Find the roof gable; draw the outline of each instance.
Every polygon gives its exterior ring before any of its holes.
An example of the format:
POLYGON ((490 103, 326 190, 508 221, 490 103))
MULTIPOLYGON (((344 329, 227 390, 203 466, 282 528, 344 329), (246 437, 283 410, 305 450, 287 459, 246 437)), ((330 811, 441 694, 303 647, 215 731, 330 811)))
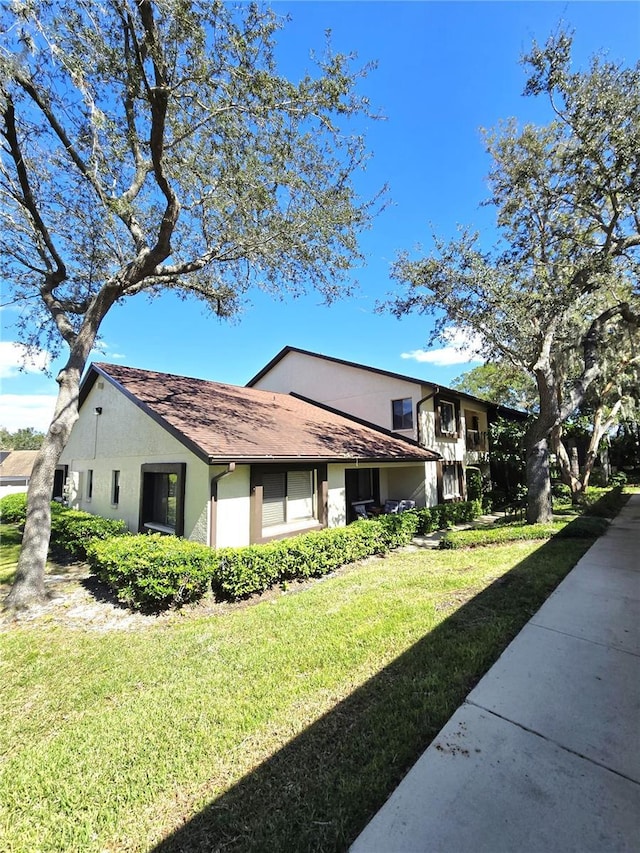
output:
POLYGON ((503 413, 518 419, 526 417, 526 413, 500 404, 494 403, 442 385, 433 381, 410 376, 322 354, 291 346, 286 346, 254 376, 247 383, 247 387, 252 387, 262 379, 275 366, 290 353, 296 353, 329 362, 414 384, 420 386, 428 385, 433 387, 437 392, 455 396, 473 403, 480 404, 495 412, 503 413))
POLYGON ((92 365, 82 384, 80 398, 81 406, 99 375, 104 377, 158 423, 202 459, 210 463, 230 461, 301 460, 338 461, 342 460, 379 461, 430 461, 438 458, 438 454, 421 447, 415 442, 392 435, 383 430, 357 422, 346 416, 290 395, 121 366, 101 363, 92 365))

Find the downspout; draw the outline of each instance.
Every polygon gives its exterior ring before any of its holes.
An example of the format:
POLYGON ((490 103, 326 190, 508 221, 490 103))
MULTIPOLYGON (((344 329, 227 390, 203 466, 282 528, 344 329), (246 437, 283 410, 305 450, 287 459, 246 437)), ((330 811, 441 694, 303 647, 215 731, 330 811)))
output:
POLYGON ((416 422, 417 440, 418 444, 422 446, 421 444, 420 427, 420 409, 423 403, 424 403, 436 396, 440 391, 440 386, 434 386, 434 390, 429 394, 421 399, 416 403, 416 422))
POLYGON ((218 474, 212 477, 210 485, 210 494, 209 547, 215 548, 216 518, 217 488, 218 482, 223 478, 234 472, 236 467, 236 462, 229 462, 225 470, 218 474))

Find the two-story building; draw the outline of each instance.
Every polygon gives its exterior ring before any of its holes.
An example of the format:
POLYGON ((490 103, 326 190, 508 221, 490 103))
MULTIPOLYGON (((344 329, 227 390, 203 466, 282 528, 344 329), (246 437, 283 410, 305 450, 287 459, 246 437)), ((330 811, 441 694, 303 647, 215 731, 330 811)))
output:
MULTIPOLYGON (((490 475, 488 432, 491 421, 501 414, 511 417, 521 417, 521 413, 421 379, 292 347, 287 345, 247 383, 249 387, 295 394, 417 442, 421 446, 435 451, 440 456, 436 465, 426 465, 419 483, 412 484, 412 495, 420 505, 433 505, 437 503, 466 498, 466 468, 474 465, 487 480, 490 475)), ((375 500, 375 477, 370 475, 370 489, 375 500)))
POLYGON ((287 346, 244 387, 109 364, 92 364, 80 386, 79 417, 58 465, 66 477, 66 496, 71 506, 111 518, 122 518, 132 531, 172 533, 216 547, 247 545, 318 528, 340 526, 352 521, 360 510, 378 511, 401 500, 422 507, 466 498, 466 472, 472 463, 488 476, 488 426, 498 408, 474 398, 418 379, 287 346))

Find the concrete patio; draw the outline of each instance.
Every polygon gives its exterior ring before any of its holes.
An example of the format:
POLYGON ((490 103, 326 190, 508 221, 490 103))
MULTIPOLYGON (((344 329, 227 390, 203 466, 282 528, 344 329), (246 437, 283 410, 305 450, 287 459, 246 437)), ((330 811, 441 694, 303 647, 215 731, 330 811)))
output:
POLYGON ((486 674, 351 847, 351 853, 490 853, 640 852, 640 494, 634 494, 605 534, 594 544, 486 674))

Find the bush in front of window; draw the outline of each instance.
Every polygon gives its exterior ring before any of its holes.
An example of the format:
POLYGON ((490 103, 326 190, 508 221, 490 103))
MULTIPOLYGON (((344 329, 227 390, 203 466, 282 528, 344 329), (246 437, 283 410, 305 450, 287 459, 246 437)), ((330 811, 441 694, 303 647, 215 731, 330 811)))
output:
POLYGON ((170 536, 146 535, 119 537, 115 540, 95 541, 87 548, 89 562, 95 574, 114 589, 119 599, 131 607, 156 609, 199 599, 211 588, 219 598, 237 600, 258 594, 280 583, 325 575, 347 564, 408 544, 416 534, 427 533, 441 525, 469 520, 480 513, 480 502, 466 502, 385 515, 355 522, 347 526, 316 531, 263 544, 213 550, 204 545, 170 536))
POLYGON ((77 559, 85 559, 87 555, 87 548, 92 541, 98 539, 102 540, 128 534, 128 528, 124 521, 117 519, 109 519, 78 510, 69 509, 52 504, 58 508, 52 513, 51 530, 51 543, 67 552, 77 559))
POLYGON ((342 566, 375 554, 383 553, 389 549, 379 519, 357 521, 347 527, 327 529, 269 543, 238 548, 226 548, 218 552, 219 561, 212 580, 214 591, 225 598, 238 599, 262 592, 278 583, 326 575, 342 566))

